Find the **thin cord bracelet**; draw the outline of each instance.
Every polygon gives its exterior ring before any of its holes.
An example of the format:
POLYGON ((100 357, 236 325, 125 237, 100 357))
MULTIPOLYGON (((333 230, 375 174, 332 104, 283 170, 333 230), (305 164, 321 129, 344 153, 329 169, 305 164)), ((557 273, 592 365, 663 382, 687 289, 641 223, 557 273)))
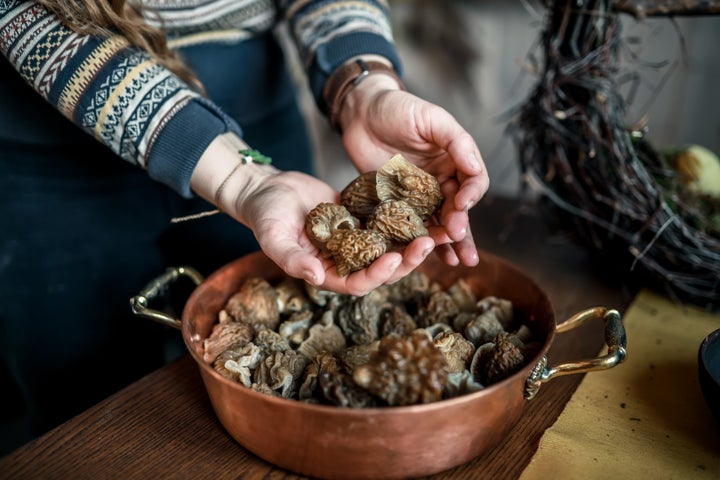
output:
MULTIPOLYGON (((222 182, 216 191, 214 197, 214 203, 219 206, 219 200, 222 192, 232 176, 238 171, 241 166, 251 163, 263 164, 268 165, 272 163, 272 159, 255 149, 245 149, 237 151, 241 155, 240 162, 238 162, 222 182)), ((175 217, 170 220, 171 223, 179 223, 197 219, 221 213, 221 209, 216 209, 197 213, 181 217, 175 217)))

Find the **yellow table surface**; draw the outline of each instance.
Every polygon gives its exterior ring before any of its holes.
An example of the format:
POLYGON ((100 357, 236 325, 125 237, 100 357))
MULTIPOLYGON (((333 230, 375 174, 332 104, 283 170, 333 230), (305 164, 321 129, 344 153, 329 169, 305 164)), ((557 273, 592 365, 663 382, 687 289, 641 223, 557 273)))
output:
POLYGON ((704 337, 720 327, 720 317, 691 306, 682 306, 652 292, 642 290, 623 317, 627 335, 628 355, 625 362, 612 369, 587 374, 555 424, 544 433, 537 452, 521 476, 521 480, 548 479, 679 479, 720 479, 720 423, 715 420, 703 398, 699 385, 697 365, 698 349, 704 337))

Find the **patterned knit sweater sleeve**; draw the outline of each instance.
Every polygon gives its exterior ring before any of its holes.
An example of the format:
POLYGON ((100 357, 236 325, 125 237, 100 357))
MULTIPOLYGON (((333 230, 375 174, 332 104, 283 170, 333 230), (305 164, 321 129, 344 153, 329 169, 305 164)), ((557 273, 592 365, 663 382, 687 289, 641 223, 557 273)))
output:
POLYGON ((346 61, 356 56, 366 54, 376 54, 386 57, 394 66, 398 73, 402 73, 402 66, 393 41, 389 6, 387 0, 334 1, 330 0, 276 0, 280 14, 288 22, 291 35, 297 46, 301 60, 307 72, 311 90, 317 105, 326 114, 327 107, 322 100, 322 90, 327 79, 334 70, 346 61))
POLYGON ((108 147, 121 158, 148 170, 151 177, 169 186, 185 197, 191 197, 189 183, 192 172, 203 151, 217 135, 229 131, 241 133, 237 124, 212 103, 203 98, 168 70, 152 59, 148 53, 132 47, 123 36, 98 37, 79 34, 65 27, 55 15, 38 3, 14 0, 0 0, 0 50, 27 83, 66 117, 108 147))

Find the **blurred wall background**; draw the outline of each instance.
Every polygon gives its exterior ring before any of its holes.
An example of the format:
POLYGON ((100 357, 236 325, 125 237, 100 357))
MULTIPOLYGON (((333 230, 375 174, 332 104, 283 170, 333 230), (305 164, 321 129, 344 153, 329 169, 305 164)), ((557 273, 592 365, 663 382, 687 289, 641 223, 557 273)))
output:
MULTIPOLYGON (((542 60, 542 53, 538 47, 546 12, 539 0, 391 0, 396 39, 404 64, 404 78, 409 90, 451 112, 474 137, 479 145, 490 174, 492 194, 511 196, 518 194, 521 181, 516 148, 506 129, 513 110, 524 102, 535 83, 531 57, 542 60)), ((645 125, 650 139, 658 148, 696 142, 720 153, 720 16, 643 19, 639 21, 623 13, 621 90, 628 100, 627 125, 645 125)), ((339 137, 330 129, 304 88, 299 88, 315 145, 319 175, 339 190, 357 175, 341 146, 339 137)))

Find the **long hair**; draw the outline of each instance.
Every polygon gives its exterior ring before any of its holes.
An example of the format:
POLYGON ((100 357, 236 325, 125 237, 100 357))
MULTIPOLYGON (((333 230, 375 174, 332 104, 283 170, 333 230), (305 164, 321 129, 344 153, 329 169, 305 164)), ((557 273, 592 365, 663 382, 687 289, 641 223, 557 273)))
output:
POLYGON ((165 34, 159 29, 147 23, 143 17, 143 11, 139 5, 130 4, 125 0, 37 0, 58 16, 68 28, 83 34, 107 36, 117 34, 124 36, 131 44, 151 54, 156 60, 198 91, 205 93, 203 86, 193 72, 186 66, 178 55, 168 48, 165 34))

